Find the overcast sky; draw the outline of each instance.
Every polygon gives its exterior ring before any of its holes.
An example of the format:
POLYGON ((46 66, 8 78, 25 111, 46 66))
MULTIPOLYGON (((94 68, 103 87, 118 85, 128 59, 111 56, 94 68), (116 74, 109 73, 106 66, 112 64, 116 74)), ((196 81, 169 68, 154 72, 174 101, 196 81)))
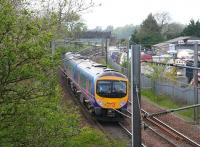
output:
POLYGON ((101 6, 93 8, 92 10, 88 12, 83 15, 83 19, 88 26, 89 29, 93 29, 97 26, 101 26, 104 28, 109 25, 113 25, 114 27, 123 26, 127 24, 139 25, 146 18, 149 13, 165 12, 169 12, 170 16, 171 17, 173 22, 178 22, 184 24, 188 24, 190 19, 192 18, 196 20, 200 19, 200 0, 92 0, 97 4, 101 3, 101 6))

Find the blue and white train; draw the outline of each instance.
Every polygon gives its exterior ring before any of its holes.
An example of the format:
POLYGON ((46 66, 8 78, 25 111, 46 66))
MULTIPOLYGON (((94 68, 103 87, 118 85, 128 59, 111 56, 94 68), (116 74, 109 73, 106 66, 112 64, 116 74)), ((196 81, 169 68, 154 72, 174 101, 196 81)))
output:
POLYGON ((68 83, 70 84, 72 89, 74 93, 78 94, 81 102, 85 104, 87 107, 98 119, 116 121, 121 120, 122 116, 119 111, 123 112, 127 110, 128 94, 128 80, 126 76, 122 74, 111 69, 107 68, 103 65, 92 61, 88 59, 84 59, 81 55, 69 52, 64 55, 63 64, 64 62, 64 69, 68 79, 68 83))

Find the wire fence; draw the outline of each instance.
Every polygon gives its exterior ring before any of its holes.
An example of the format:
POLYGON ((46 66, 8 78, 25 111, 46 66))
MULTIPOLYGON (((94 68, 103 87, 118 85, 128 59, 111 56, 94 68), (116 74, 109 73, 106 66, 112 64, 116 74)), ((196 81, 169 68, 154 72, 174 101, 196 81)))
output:
MULTIPOLYGON (((195 90, 195 86, 192 85, 187 83, 187 78, 183 76, 177 77, 175 78, 177 79, 171 79, 166 77, 162 77, 155 79, 153 79, 149 76, 147 75, 151 74, 151 70, 149 66, 143 64, 141 67, 141 88, 144 89, 150 89, 154 91, 157 95, 165 95, 169 96, 172 100, 182 103, 189 104, 194 104, 195 102, 195 98, 194 94, 195 90)), ((111 58, 108 58, 108 61, 111 66, 116 70, 121 72, 129 77, 130 77, 128 73, 128 69, 121 67, 118 63, 114 62, 111 58)), ((198 98, 200 102, 200 91, 198 91, 198 98)))

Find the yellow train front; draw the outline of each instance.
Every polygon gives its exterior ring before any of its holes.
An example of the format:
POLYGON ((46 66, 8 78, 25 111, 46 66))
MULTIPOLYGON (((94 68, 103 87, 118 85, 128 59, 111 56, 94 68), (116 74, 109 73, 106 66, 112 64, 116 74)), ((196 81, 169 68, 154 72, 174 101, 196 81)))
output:
POLYGON ((95 97, 97 105, 95 107, 95 115, 96 115, 98 119, 107 120, 113 120, 113 121, 122 119, 123 117, 121 113, 119 113, 119 111, 123 113, 127 110, 128 92, 128 81, 126 77, 118 72, 111 71, 109 72, 105 72, 97 77, 95 83, 95 97))
POLYGON ((105 120, 112 121, 119 121, 124 117, 119 112, 119 111, 123 113, 127 110, 128 94, 128 80, 126 76, 122 74, 111 69, 109 69, 102 65, 87 59, 83 58, 79 55, 71 53, 65 53, 64 66, 66 73, 67 77, 69 80, 70 87, 72 88, 73 92, 79 95, 80 102, 84 104, 92 114, 94 114, 97 119, 107 121, 105 120))

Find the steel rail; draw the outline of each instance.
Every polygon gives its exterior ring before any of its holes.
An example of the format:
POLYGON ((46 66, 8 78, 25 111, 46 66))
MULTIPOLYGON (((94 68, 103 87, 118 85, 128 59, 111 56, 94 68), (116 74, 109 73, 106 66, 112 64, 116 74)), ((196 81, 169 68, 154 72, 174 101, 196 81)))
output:
MULTIPOLYGON (((94 121, 96 120, 91 117, 91 116, 89 117, 87 113, 86 115, 86 110, 84 109, 82 104, 76 99, 76 103, 79 103, 79 105, 81 105, 81 111, 84 117, 88 120, 89 120, 90 123, 93 124, 95 123, 100 130, 106 134, 106 132, 103 126, 97 121, 94 121)), ((132 136, 132 133, 124 126, 120 123, 118 123, 121 128, 126 131, 126 133, 130 136, 132 136)), ((129 118, 131 118, 131 117, 115 109, 114 110, 129 118)), ((66 74, 62 67, 60 65, 59 68, 64 75, 66 75, 66 74)), ((109 136, 110 135, 105 135, 112 141, 114 139, 109 136)), ((144 143, 143 145, 142 143, 142 147, 145 147, 144 143)), ((131 112, 127 111, 127 112, 131 114, 131 112)), ((72 92, 71 94, 75 96, 72 92)), ((66 76, 65 78, 67 78, 66 76)))
POLYGON ((177 135, 177 134, 172 131, 170 130, 172 129, 168 129, 166 126, 162 126, 164 125, 160 123, 156 120, 152 118, 144 117, 145 119, 146 120, 155 125, 161 129, 165 132, 169 134, 171 136, 177 139, 178 140, 182 139, 177 135))
MULTIPOLYGON (((120 127, 124 130, 125 130, 125 131, 131 138, 132 134, 131 131, 128 130, 124 125, 119 122, 120 123, 118 123, 120 127)), ((147 147, 143 144, 142 142, 142 147, 147 147)))
POLYGON ((177 145, 171 141, 167 139, 166 138, 165 136, 159 133, 154 129, 146 124, 143 124, 146 126, 144 126, 146 130, 147 128, 160 137, 172 145, 176 147, 177 147, 177 145))
POLYGON ((121 114, 126 117, 131 119, 131 116, 126 115, 126 114, 121 112, 121 111, 118 110, 113 108, 113 110, 121 114))
MULTIPOLYGON (((196 142, 192 140, 186 136, 176 130, 163 122, 157 118, 153 116, 154 117, 149 118, 145 118, 145 115, 144 118, 153 123, 157 126, 164 130, 164 131, 177 138, 179 138, 196 147, 200 147, 200 144, 199 144, 196 142)), ((141 111, 145 114, 149 115, 148 114, 148 112, 146 112, 146 111, 142 109, 141 111)))
POLYGON ((128 109, 126 112, 131 115, 132 115, 132 114, 128 109))
POLYGON ((120 126, 121 127, 126 131, 129 136, 132 136, 131 130, 130 132, 125 126, 123 126, 120 122, 118 123, 120 126))
MULTIPOLYGON (((178 111, 191 108, 194 107, 199 107, 199 103, 198 105, 187 106, 182 108, 169 110, 162 112, 154 113, 150 114, 144 110, 142 108, 141 110, 144 114, 144 118, 148 119, 148 121, 149 121, 157 126, 158 126, 163 130, 178 139, 179 138, 180 140, 180 138, 186 141, 186 142, 198 147, 200 147, 200 144, 199 144, 183 134, 179 132, 173 128, 163 122, 154 116, 159 115, 160 115, 176 111, 178 111)), ((129 103, 131 103, 130 100, 129 103)))

